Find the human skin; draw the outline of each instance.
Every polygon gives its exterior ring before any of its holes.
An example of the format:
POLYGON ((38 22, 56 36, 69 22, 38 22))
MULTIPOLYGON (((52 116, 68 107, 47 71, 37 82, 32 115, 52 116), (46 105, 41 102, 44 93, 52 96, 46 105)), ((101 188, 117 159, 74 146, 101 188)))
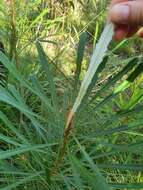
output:
MULTIPOLYGON (((120 40, 126 37, 129 37, 135 34, 143 24, 143 0, 112 0, 111 3, 109 10, 109 15, 108 17, 111 22, 114 23, 115 29, 115 37, 114 35, 115 40, 120 40)), ((141 31, 137 34, 141 37, 143 37, 143 32, 141 31)))

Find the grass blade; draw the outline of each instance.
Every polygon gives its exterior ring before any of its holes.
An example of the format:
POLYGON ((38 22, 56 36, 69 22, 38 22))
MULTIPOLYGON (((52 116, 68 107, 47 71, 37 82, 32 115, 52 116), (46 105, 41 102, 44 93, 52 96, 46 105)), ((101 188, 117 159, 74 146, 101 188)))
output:
POLYGON ((96 187, 96 189, 101 190, 99 189, 105 190, 103 189, 108 190, 110 189, 108 185, 106 183, 104 178, 99 171, 99 170, 96 165, 95 165, 93 161, 89 156, 85 150, 80 144, 78 140, 75 138, 75 140, 80 150, 84 156, 85 160, 90 164, 91 169, 92 169, 95 176, 94 181, 94 187, 96 187))
POLYGON ((89 86, 90 85, 95 73, 97 70, 99 66, 102 61, 106 51, 109 44, 112 39, 113 35, 113 26, 112 24, 108 24, 105 28, 97 45, 95 49, 92 57, 91 58, 90 64, 88 69, 85 75, 83 82, 82 82, 80 90, 77 98, 74 104, 71 112, 72 114, 76 112, 76 111, 80 105, 84 96, 85 96, 87 90, 89 86))
POLYGON ((53 104, 56 108, 58 104, 57 102, 57 99, 55 86, 53 76, 52 77, 50 66, 47 60, 46 55, 43 49, 43 48, 39 42, 37 42, 36 45, 39 56, 40 62, 42 66, 44 71, 45 71, 50 87, 51 97, 52 95, 52 97, 53 104))
POLYGON ((28 140, 22 135, 16 127, 14 127, 14 126, 11 122, 10 120, 9 122, 9 120, 5 114, 1 111, 0 112, 0 120, 2 120, 10 131, 16 135, 19 139, 20 140, 24 143, 27 143, 28 145, 28 140))
POLYGON ((17 188, 18 186, 29 182, 35 180, 37 180, 37 178, 40 174, 41 176, 41 172, 36 172, 35 174, 29 175, 29 176, 24 178, 20 180, 18 180, 14 183, 5 187, 1 188, 1 190, 9 190, 17 188))
POLYGON ((78 47, 77 54, 76 66, 77 68, 76 67, 75 80, 75 85, 77 86, 80 76, 82 63, 84 54, 85 47, 87 40, 87 34, 88 33, 84 32, 80 35, 80 39, 78 47))
POLYGON ((88 186, 94 190, 108 190, 110 189, 107 184, 106 184, 99 178, 98 174, 91 174, 91 172, 90 172, 84 167, 82 162, 78 161, 76 158, 71 155, 70 156, 72 163, 75 167, 77 171, 81 176, 88 184, 88 186))
POLYGON ((110 186, 114 189, 128 189, 126 190, 130 189, 128 190, 134 190, 138 189, 142 190, 143 186, 143 183, 139 183, 137 184, 111 184, 110 186))
POLYGON ((52 145, 48 144, 44 144, 42 145, 28 145, 24 146, 23 144, 23 147, 18 148, 10 150, 4 151, 0 151, 0 160, 10 158, 16 155, 18 155, 26 152, 33 151, 38 151, 38 149, 42 149, 52 145))
MULTIPOLYGON (((41 98, 41 94, 40 94, 29 84, 28 80, 23 77, 21 73, 19 73, 19 72, 12 61, 11 63, 8 58, 2 53, 0 51, 0 60, 4 66, 8 69, 9 73, 13 75, 12 76, 18 80, 22 85, 23 86, 30 90, 31 92, 35 94, 40 98, 41 98)), ((50 103, 47 103, 47 105, 52 113, 53 111, 54 113, 54 109, 50 103)))
POLYGON ((134 68, 137 64, 139 60, 138 58, 132 58, 126 66, 116 75, 111 79, 97 92, 96 92, 95 96, 91 99, 90 103, 91 103, 102 93, 107 90, 112 86, 125 75, 134 68))

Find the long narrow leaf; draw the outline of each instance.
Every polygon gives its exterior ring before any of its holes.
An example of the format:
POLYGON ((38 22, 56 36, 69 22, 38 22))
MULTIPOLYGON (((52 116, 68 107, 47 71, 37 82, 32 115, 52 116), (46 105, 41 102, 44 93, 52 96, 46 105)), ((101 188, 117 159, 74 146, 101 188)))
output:
POLYGON ((53 77, 51 73, 49 64, 47 60, 46 55, 43 49, 43 48, 39 42, 37 42, 36 45, 39 56, 40 62, 42 66, 44 71, 45 71, 46 75, 47 76, 50 87, 50 91, 52 96, 52 100, 55 107, 58 105, 57 100, 56 91, 53 77))
POLYGON ((82 82, 80 90, 77 98, 72 109, 72 114, 76 112, 76 111, 80 105, 82 101, 83 97, 84 97, 89 86, 90 85, 95 73, 97 70, 99 66, 102 61, 108 46, 113 36, 113 26, 112 24, 108 24, 105 28, 97 45, 95 49, 92 58, 91 56, 91 61, 88 69, 85 75, 83 82, 82 82))
POLYGON ((75 81, 76 86, 77 84, 78 83, 81 71, 81 69, 84 53, 85 47, 87 40, 87 33, 83 32, 80 36, 80 41, 79 42, 77 54, 76 67, 77 67, 76 69, 75 78, 76 78, 75 81))
POLYGON ((11 190, 16 188, 20 185, 27 183, 34 180, 37 180, 37 178, 40 174, 41 176, 41 172, 37 172, 37 173, 30 175, 29 176, 22 179, 18 180, 14 183, 9 185, 2 188, 0 189, 3 190, 11 190))
POLYGON ((6 159, 11 157, 17 155, 27 152, 32 151, 38 151, 38 149, 46 148, 47 147, 51 146, 51 144, 45 144, 41 145, 28 145, 18 148, 10 150, 4 151, 0 151, 0 159, 6 159))
MULTIPOLYGON (((34 89, 33 88, 28 81, 28 80, 25 79, 22 75, 17 69, 13 62, 10 62, 8 58, 1 52, 0 53, 0 60, 3 65, 8 69, 9 73, 11 73, 13 76, 15 78, 25 87, 29 89, 32 93, 36 94, 39 98, 41 98, 41 94, 40 94, 34 89)), ((47 106, 49 107, 50 111, 52 111, 53 113, 54 109, 50 103, 51 102, 47 102, 47 106)))

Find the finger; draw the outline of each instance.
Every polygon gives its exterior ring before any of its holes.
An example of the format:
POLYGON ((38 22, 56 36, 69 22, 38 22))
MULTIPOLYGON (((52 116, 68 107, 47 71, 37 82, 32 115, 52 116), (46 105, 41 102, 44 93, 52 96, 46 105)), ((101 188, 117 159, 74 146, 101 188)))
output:
POLYGON ((126 25, 117 25, 119 26, 115 26, 115 31, 114 40, 118 41, 123 39, 123 38, 127 37, 129 29, 130 28, 126 25))
POLYGON ((137 33, 137 32, 139 28, 138 26, 133 26, 135 27, 131 26, 133 27, 129 27, 127 37, 130 37, 137 33))
MULTIPOLYGON (((126 2, 129 0, 112 0, 110 5, 109 8, 110 9, 116 4, 126 2)), ((107 20, 110 21, 111 19, 110 18, 110 14, 109 14, 108 13, 107 20)), ((110 10, 109 12, 110 13, 110 10)))
POLYGON ((126 2, 129 0, 112 0, 111 2, 111 6, 116 5, 114 4, 126 2))
POLYGON ((143 25, 143 1, 141 0, 137 0, 139 1, 130 1, 117 4, 113 6, 110 10, 109 14, 109 18, 112 22, 120 24, 126 24, 139 25, 143 25))

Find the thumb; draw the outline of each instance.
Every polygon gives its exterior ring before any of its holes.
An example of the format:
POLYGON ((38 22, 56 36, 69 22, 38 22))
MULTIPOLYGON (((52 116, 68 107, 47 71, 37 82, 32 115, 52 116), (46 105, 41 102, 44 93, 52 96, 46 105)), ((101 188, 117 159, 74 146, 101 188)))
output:
POLYGON ((141 0, 137 0, 135 1, 130 1, 122 3, 117 4, 111 7, 110 11, 109 12, 109 19, 113 22, 117 24, 124 24, 139 25, 143 25, 143 1, 141 0))

